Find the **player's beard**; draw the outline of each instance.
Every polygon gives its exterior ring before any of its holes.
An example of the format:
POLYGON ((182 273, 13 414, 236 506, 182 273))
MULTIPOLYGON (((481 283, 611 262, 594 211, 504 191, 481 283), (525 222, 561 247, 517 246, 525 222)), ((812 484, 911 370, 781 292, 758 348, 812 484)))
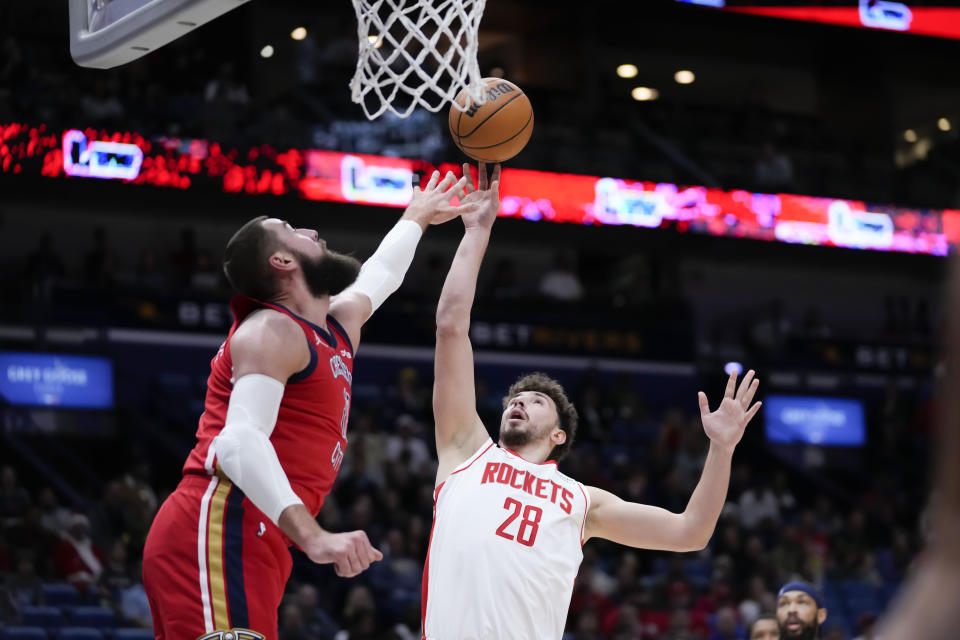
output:
POLYGON ((311 258, 299 252, 294 252, 301 265, 307 287, 311 294, 316 297, 322 297, 326 295, 337 295, 356 280, 362 264, 354 257, 325 249, 324 254, 318 258, 311 258))
POLYGON ((786 624, 782 625, 782 629, 781 636, 782 640, 814 640, 817 636, 818 625, 815 621, 807 622, 794 618, 793 620, 800 622, 801 626, 797 631, 792 634, 787 628, 786 624))
POLYGON ((528 423, 524 428, 512 428, 507 424, 501 427, 500 440, 501 444, 511 449, 515 450, 528 444, 534 441, 541 435, 538 429, 533 425, 528 423))

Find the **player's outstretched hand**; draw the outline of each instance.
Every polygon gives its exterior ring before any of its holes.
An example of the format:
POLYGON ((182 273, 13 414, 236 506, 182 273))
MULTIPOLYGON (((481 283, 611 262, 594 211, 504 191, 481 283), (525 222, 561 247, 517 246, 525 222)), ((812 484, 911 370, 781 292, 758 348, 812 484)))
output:
POLYGON ((333 563, 337 576, 344 577, 353 577, 367 569, 373 562, 382 560, 383 554, 372 546, 366 534, 360 530, 341 533, 324 532, 314 537, 303 550, 313 562, 320 564, 333 563))
POLYGON ((458 180, 452 172, 448 172, 441 181, 439 171, 434 171, 426 185, 422 188, 418 185, 414 186, 412 198, 403 217, 412 218, 423 226, 441 224, 458 216, 461 212, 459 208, 451 204, 452 199, 461 195, 467 182, 470 180, 469 175, 458 180))
POLYGON ((705 433, 713 443, 723 448, 732 450, 740 440, 748 423, 760 409, 762 402, 751 403, 759 384, 759 380, 754 378, 756 372, 749 370, 737 389, 737 372, 731 372, 722 402, 716 411, 710 412, 707 396, 702 392, 698 393, 702 421, 705 433))
POLYGON ((488 177, 486 163, 478 162, 478 187, 474 188, 469 163, 464 163, 463 168, 463 175, 467 178, 460 197, 461 217, 466 228, 480 228, 489 229, 495 220, 500 207, 499 186, 501 171, 501 164, 495 165, 491 176, 488 177))

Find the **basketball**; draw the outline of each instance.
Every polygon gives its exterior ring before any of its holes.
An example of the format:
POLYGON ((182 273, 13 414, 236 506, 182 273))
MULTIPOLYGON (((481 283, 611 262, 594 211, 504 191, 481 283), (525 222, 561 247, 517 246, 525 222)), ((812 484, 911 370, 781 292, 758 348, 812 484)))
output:
MULTIPOLYGON (((487 101, 481 105, 474 105, 464 112, 451 105, 449 114, 449 128, 455 144, 468 156, 474 160, 495 163, 507 161, 521 152, 529 140, 533 129, 533 112, 529 99, 518 86, 501 78, 484 78, 487 101)), ((455 97, 455 102, 461 106, 467 104, 468 94, 464 89, 455 97)))

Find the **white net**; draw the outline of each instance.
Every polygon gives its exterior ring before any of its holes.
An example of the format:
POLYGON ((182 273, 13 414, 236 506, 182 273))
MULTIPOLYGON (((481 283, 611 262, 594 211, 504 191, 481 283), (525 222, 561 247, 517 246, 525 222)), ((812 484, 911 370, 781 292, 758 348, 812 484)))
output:
POLYGON ((388 110, 402 118, 408 116, 418 105, 435 113, 452 101, 462 89, 467 88, 471 98, 466 105, 456 105, 461 110, 484 101, 483 84, 477 61, 478 30, 486 0, 352 0, 358 18, 359 56, 356 71, 350 85, 353 102, 361 105, 367 117, 372 120, 388 110))

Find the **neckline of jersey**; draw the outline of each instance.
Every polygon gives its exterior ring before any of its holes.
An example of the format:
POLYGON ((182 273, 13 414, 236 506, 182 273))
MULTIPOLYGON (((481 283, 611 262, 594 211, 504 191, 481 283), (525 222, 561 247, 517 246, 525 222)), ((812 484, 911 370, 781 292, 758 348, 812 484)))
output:
POLYGON ((497 443, 498 447, 512 455, 528 463, 540 466, 544 466, 552 464, 556 467, 559 466, 555 460, 547 460, 541 463, 537 463, 527 459, 522 456, 514 451, 507 448, 497 443))
POLYGON ((294 317, 310 326, 314 330, 318 333, 331 348, 337 348, 337 343, 336 337, 331 329, 325 329, 298 314, 281 304, 277 303, 272 303, 276 306, 282 309, 294 317))

